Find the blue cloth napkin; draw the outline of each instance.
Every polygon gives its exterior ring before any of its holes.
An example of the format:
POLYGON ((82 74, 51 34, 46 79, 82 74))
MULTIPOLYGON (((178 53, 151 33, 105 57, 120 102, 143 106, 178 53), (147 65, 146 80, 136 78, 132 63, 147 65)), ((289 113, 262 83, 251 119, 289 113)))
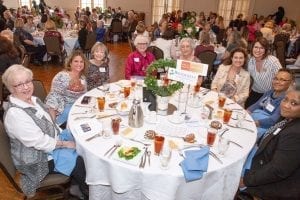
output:
POLYGON ((203 172, 206 172, 208 167, 209 153, 209 147, 204 147, 198 150, 191 150, 185 151, 185 158, 180 164, 181 167, 183 171, 186 182, 188 182, 196 180, 201 179, 203 175, 203 172))

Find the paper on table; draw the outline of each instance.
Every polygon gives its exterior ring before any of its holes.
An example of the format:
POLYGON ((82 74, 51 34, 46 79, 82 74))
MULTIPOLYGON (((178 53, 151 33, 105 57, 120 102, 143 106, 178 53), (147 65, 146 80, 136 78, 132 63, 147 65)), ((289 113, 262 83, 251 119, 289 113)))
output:
POLYGON ((76 132, 78 135, 82 135, 84 138, 88 138, 98 133, 102 130, 102 125, 98 120, 94 119, 90 119, 86 120, 83 120, 76 124, 75 128, 76 132))

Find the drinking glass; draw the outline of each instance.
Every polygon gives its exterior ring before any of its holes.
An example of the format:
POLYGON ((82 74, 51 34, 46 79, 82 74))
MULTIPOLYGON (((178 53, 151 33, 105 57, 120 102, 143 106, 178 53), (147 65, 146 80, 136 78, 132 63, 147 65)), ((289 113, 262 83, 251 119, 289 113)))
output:
POLYGON ((159 135, 155 136, 154 141, 154 149, 155 155, 159 155, 162 149, 164 142, 165 138, 162 136, 157 136, 159 135))
POLYGON ((229 143, 230 143, 228 139, 223 137, 219 137, 218 146, 218 153, 221 155, 225 155, 225 154, 229 147, 229 143))
POLYGON ((223 119, 223 123, 226 124, 229 122, 232 114, 232 110, 231 110, 227 108, 228 109, 224 109, 223 119))
POLYGON ((125 86, 124 89, 124 98, 126 98, 130 95, 130 91, 131 87, 129 86, 125 86))
POLYGON ((216 136, 217 133, 217 129, 213 128, 208 128, 207 133, 207 145, 212 146, 213 146, 216 136))
POLYGON ((160 161, 160 165, 161 163, 160 167, 163 169, 168 169, 169 167, 169 163, 171 159, 172 153, 172 151, 166 144, 160 153, 159 157, 160 161))
POLYGON ((135 88, 136 84, 136 80, 135 77, 131 77, 130 79, 131 87, 134 88, 135 88))
POLYGON ((112 131, 115 135, 119 134, 120 125, 121 119, 120 117, 114 117, 116 118, 112 118, 111 121, 111 125, 112 131))
POLYGON ((98 108, 100 112, 103 112, 104 111, 105 103, 105 97, 98 97, 97 100, 98 104, 98 108))
POLYGON ((218 104, 219 108, 223 108, 225 104, 226 99, 226 95, 223 93, 219 93, 218 98, 218 104))

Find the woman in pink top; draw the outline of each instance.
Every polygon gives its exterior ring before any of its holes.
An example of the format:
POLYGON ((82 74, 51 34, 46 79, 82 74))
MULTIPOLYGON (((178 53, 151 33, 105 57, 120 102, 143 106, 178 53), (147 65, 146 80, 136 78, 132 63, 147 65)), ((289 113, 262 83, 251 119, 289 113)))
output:
POLYGON ((126 62, 125 75, 125 79, 130 79, 131 76, 145 76, 147 67, 155 60, 155 58, 153 54, 149 52, 147 52, 147 49, 149 45, 149 37, 141 36, 143 35, 139 35, 134 39, 134 44, 136 48, 136 50, 130 54, 129 55, 126 62))

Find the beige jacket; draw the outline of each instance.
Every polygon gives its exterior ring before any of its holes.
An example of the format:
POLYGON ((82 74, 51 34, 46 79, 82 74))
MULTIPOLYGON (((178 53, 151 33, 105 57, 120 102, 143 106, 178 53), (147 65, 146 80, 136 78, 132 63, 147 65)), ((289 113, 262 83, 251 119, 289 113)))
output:
MULTIPOLYGON (((243 69, 241 69, 240 73, 236 75, 235 82, 237 86, 237 90, 235 96, 234 94, 233 100, 239 104, 243 107, 245 102, 249 95, 250 80, 250 76, 249 72, 243 69)), ((211 85, 211 89, 216 91, 219 92, 227 79, 227 76, 230 69, 231 65, 220 65, 216 74, 213 80, 211 85)))

